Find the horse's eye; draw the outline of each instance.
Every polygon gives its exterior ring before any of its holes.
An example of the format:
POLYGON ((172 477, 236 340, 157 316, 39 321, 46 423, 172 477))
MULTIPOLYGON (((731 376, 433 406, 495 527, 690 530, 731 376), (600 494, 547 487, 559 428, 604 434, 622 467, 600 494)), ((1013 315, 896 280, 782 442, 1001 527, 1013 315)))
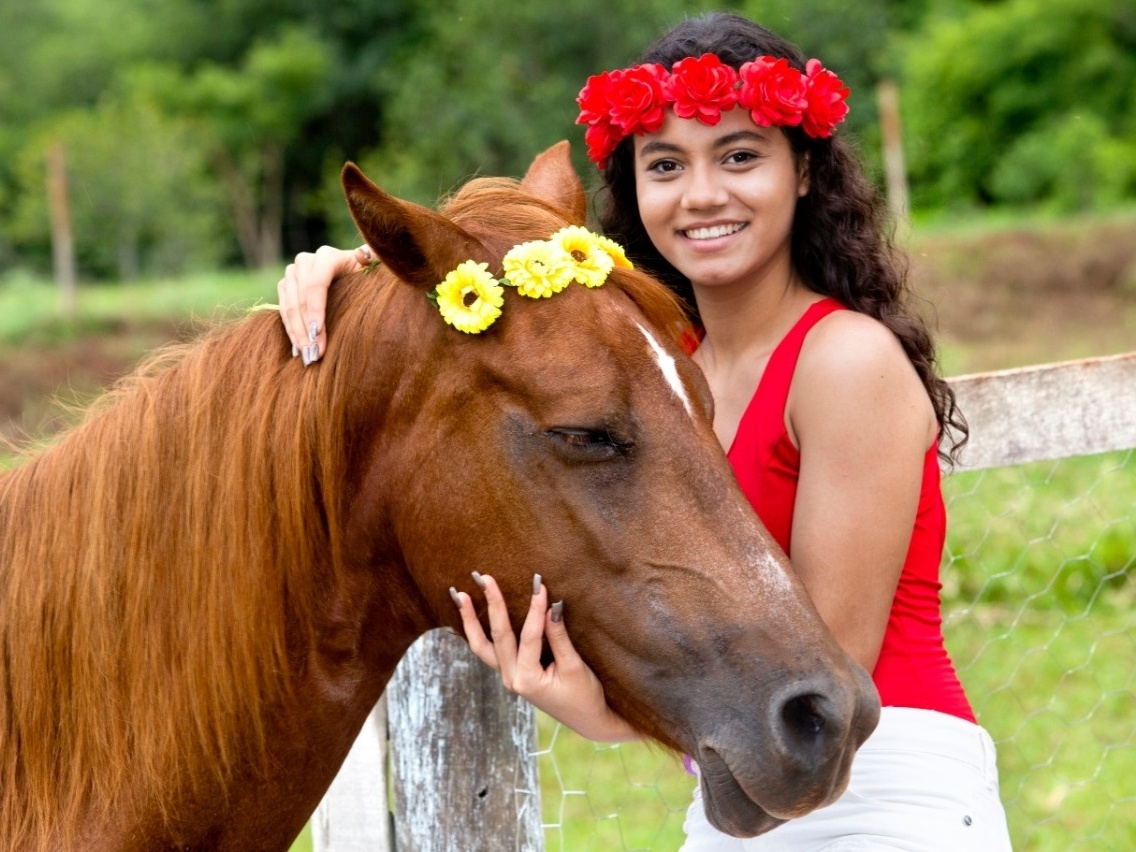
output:
POLYGON ((556 448, 569 459, 583 461, 600 461, 628 455, 633 447, 633 443, 619 438, 608 429, 594 429, 558 427, 547 430, 546 435, 552 439, 556 448))

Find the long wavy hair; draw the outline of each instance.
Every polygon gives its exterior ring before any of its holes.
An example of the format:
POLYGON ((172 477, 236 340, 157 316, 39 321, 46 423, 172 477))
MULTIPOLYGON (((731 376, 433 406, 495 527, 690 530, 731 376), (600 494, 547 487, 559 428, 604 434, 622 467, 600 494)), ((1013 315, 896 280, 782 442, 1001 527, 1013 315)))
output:
MULTIPOLYGON (((837 134, 825 139, 810 138, 800 127, 784 127, 783 131, 797 157, 807 157, 810 191, 797 202, 791 238, 792 265, 809 288, 819 294, 835 298, 850 308, 879 320, 896 335, 917 372, 933 404, 940 427, 939 454, 946 461, 955 462, 969 432, 951 388, 939 374, 934 340, 924 320, 911 307, 906 258, 893 244, 884 198, 867 176, 851 144, 837 134)), ((751 21, 730 13, 712 13, 684 21, 661 36, 639 60, 668 66, 685 57, 713 53, 735 69, 761 55, 783 57, 803 73, 806 58, 796 46, 751 21)), ((605 233, 623 243, 632 258, 682 296, 698 319, 692 284, 661 255, 648 236, 639 213, 636 194, 632 136, 622 140, 606 166, 598 216, 605 233)))

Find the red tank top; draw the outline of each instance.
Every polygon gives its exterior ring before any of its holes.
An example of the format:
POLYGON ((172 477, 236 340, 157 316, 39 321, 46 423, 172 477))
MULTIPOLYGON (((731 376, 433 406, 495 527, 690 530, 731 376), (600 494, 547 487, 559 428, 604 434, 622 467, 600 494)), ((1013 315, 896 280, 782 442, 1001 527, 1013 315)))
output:
MULTIPOLYGON (((936 447, 932 446, 925 455, 920 498, 911 542, 896 591, 877 664, 872 675, 883 705, 937 710, 974 722, 974 715, 945 648, 941 627, 939 567, 945 539, 946 519, 936 447)), ((799 450, 792 443, 785 425, 785 408, 791 382, 805 336, 821 319, 844 307, 833 299, 825 299, 812 305, 774 350, 755 393, 741 420, 728 457, 741 488, 769 531, 791 557, 791 532, 800 466, 799 450)))

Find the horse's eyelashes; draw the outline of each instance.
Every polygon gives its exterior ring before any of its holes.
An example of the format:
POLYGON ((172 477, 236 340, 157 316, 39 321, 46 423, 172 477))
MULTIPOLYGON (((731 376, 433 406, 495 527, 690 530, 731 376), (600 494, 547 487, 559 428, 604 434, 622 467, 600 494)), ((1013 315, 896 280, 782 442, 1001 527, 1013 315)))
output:
POLYGON ((633 449, 633 443, 614 434, 610 430, 567 427, 558 427, 547 430, 546 434, 553 440, 558 448, 573 459, 598 461, 627 455, 633 449))

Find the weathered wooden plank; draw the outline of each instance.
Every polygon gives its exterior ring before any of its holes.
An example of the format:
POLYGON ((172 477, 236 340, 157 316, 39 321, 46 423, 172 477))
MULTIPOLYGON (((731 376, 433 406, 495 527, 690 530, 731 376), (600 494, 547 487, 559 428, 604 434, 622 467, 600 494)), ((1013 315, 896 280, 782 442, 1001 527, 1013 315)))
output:
POLYGON ((1091 454, 1136 447, 1136 352, 957 377, 948 380, 970 425, 970 438, 962 453, 959 470, 971 470, 1091 454))
POLYGON ((544 848, 536 751, 536 721, 533 706, 504 689, 497 674, 475 658, 464 641, 446 630, 434 630, 419 639, 402 661, 387 691, 394 799, 396 845, 399 852, 433 852, 437 850, 540 852, 544 848))
POLYGON ((394 852, 392 820, 388 804, 387 761, 387 717, 385 699, 380 700, 366 721, 348 757, 312 818, 311 825, 314 852, 394 852))

